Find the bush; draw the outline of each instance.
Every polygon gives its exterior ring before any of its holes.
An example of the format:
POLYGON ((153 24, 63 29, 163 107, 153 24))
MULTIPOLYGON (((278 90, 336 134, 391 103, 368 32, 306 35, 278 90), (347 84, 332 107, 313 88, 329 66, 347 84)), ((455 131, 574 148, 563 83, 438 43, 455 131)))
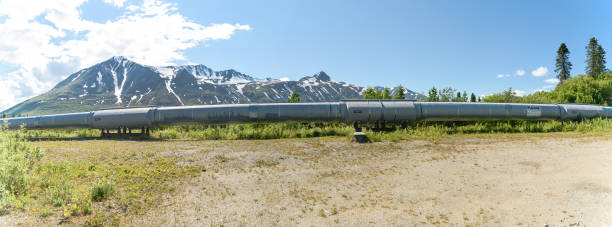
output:
POLYGON ((499 93, 493 94, 483 98, 483 102, 511 103, 515 102, 520 103, 576 103, 590 104, 612 105, 612 72, 607 72, 600 75, 597 79, 584 75, 579 75, 568 79, 558 84, 556 88, 552 91, 541 91, 521 97, 517 97, 511 89, 499 93))
POLYGON ((225 127, 220 127, 216 125, 207 125, 175 126, 168 126, 155 131, 154 136, 163 139, 171 139, 186 138, 211 140, 230 139, 269 139, 292 138, 304 138, 330 136, 346 136, 352 134, 352 127, 343 123, 335 122, 323 122, 293 123, 262 122, 258 123, 232 124, 225 127))
POLYGON ((91 196, 92 200, 97 202, 100 201, 110 198, 113 192, 113 188, 111 184, 107 182, 103 183, 99 183, 99 184, 94 186, 91 191, 91 196))
POLYGON ((35 169, 36 165, 43 155, 39 148, 33 147, 30 146, 22 135, 23 133, 23 129, 15 131, 16 130, 8 130, 5 128, 0 128, 0 200, 0 213, 6 213, 8 208, 16 203, 16 198, 23 197, 26 193, 26 178, 30 176, 33 169, 35 169))
POLYGON ((610 105, 609 100, 612 93, 612 72, 602 74, 597 80, 585 75, 580 75, 569 79, 558 85, 558 87, 552 92, 558 102, 571 103, 605 104, 610 105))

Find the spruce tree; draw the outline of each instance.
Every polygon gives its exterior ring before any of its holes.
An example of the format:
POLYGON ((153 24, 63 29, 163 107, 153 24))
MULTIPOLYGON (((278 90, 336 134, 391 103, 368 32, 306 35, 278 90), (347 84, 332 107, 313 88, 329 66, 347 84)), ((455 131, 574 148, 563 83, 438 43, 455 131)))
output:
POLYGON ((597 51, 598 61, 600 68, 600 74, 605 72, 607 71, 606 64, 607 63, 605 57, 606 52, 605 51, 601 45, 599 45, 597 51))
POLYGON ((383 97, 382 91, 381 90, 377 88, 376 90, 375 88, 375 98, 373 99, 382 99, 383 97))
POLYGON ((388 88, 384 88, 384 90, 382 92, 382 99, 391 99, 391 97, 390 90, 388 88))
POLYGON ((471 93, 470 102, 476 102, 476 100, 477 102, 476 97, 474 93, 471 93))
POLYGON ((393 99, 400 99, 402 100, 406 98, 405 96, 406 90, 406 89, 402 87, 404 86, 399 85, 401 86, 398 86, 397 90, 394 95, 393 99))
POLYGON ((602 46, 600 45, 595 37, 592 37, 589 42, 589 43, 586 47, 587 53, 587 57, 585 71, 587 75, 596 79, 602 73, 606 70, 605 65, 606 62, 605 57, 605 52, 602 46))
POLYGON ((373 88, 369 87, 364 93, 364 97, 362 98, 367 99, 376 99, 376 93, 373 88))
POLYGON ((288 103, 296 103, 300 102, 300 97, 298 93, 294 91, 293 90, 291 97, 288 98, 288 103))
POLYGON ((570 72, 572 68, 572 64, 569 60, 569 54, 570 52, 565 43, 561 43, 561 44, 557 52, 556 64, 555 65, 556 67, 554 71, 558 73, 557 78, 562 82, 570 77, 570 72))
POLYGON ((439 100, 437 89, 435 87, 435 86, 431 88, 428 93, 427 101, 430 102, 438 102, 439 100))
POLYGON ((467 102, 467 93, 468 92, 464 91, 461 98, 462 100, 460 101, 464 102, 467 102))

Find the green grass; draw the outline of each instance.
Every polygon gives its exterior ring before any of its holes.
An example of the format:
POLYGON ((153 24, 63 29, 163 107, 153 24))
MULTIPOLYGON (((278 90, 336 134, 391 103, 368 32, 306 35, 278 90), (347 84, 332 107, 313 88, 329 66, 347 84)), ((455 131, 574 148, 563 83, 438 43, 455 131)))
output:
POLYGON ((292 138, 305 138, 331 136, 346 136, 352 134, 353 128, 345 124, 333 122, 329 123, 319 122, 314 122, 310 123, 258 123, 236 124, 231 124, 223 128, 218 126, 212 125, 176 126, 163 127, 153 131, 153 138, 166 139, 199 139, 212 140, 227 139, 231 140, 250 139, 269 139, 292 138))
POLYGON ((92 200, 97 202, 110 198, 113 192, 113 188, 111 183, 108 182, 104 182, 94 186, 91 191, 91 198, 92 200))
MULTIPOLYGON (((172 183, 198 172, 201 168, 179 164, 179 157, 171 157, 154 155, 166 151, 164 146, 156 147, 152 150, 144 152, 138 147, 117 147, 101 141, 92 141, 67 148, 64 141, 51 141, 39 143, 40 149, 25 139, 32 135, 32 131, 0 129, 0 216, 16 212, 23 212, 43 218, 58 217, 78 223, 101 224, 112 224, 129 214, 140 214, 159 203, 163 195, 176 189, 172 183)), ((57 136, 71 136, 67 131, 56 130, 57 136)))
MULTIPOLYGON (((553 120, 539 121, 512 120, 506 121, 473 121, 451 122, 418 122, 402 126, 393 126, 387 131, 377 132, 364 128, 371 141, 394 141, 424 138, 435 138, 452 135, 518 133, 578 132, 582 133, 589 132, 612 132, 612 120, 595 118, 581 121, 557 121, 553 120)), ((352 125, 338 122, 283 123, 272 122, 270 123, 255 123, 231 124, 223 127, 216 125, 163 126, 152 130, 151 139, 184 139, 207 140, 239 140, 262 139, 303 138, 337 136, 351 138, 354 131, 352 125)), ((31 138, 64 138, 99 137, 100 131, 93 129, 52 129, 50 130, 31 130, 25 131, 25 136, 31 138)), ((139 138, 126 138, 130 140, 139 138)))
POLYGON ((437 138, 455 135, 479 135, 502 134, 535 133, 568 132, 591 133, 612 133, 612 119, 603 119, 597 118, 581 121, 525 121, 521 120, 505 121, 477 121, 455 122, 421 122, 403 128, 399 127, 392 131, 386 132, 368 132, 368 138, 373 141, 383 141, 381 140, 395 141, 413 139, 437 138))

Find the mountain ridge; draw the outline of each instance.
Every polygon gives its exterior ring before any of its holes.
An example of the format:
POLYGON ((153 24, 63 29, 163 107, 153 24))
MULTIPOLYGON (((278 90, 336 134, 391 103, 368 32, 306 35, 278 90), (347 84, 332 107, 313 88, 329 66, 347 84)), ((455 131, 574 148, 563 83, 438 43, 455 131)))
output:
MULTIPOLYGON (((10 115, 23 114, 33 115, 85 111, 107 108, 154 105, 160 106, 222 104, 281 102, 286 102, 292 91, 299 93, 302 101, 307 102, 338 101, 342 99, 360 98, 365 88, 360 86, 332 80, 323 70, 311 76, 306 76, 297 80, 259 79, 232 69, 216 71, 202 64, 171 66, 150 66, 137 63, 121 56, 116 56, 92 66, 75 72, 59 83, 49 91, 18 104, 2 112, 10 115)), ((407 98, 419 96, 421 94, 408 90, 407 98)))

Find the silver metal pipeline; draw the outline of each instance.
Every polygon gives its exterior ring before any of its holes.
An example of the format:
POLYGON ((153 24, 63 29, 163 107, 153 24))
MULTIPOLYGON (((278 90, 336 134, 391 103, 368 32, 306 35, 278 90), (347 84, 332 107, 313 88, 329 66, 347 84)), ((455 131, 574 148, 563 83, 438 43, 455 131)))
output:
POLYGON ((472 120, 509 120, 522 119, 543 120, 547 119, 556 120, 571 120, 600 117, 605 118, 612 118, 612 107, 606 107, 595 105, 569 104, 530 104, 508 103, 465 103, 443 102, 419 102, 408 100, 346 100, 338 102, 307 103, 234 104, 163 107, 136 107, 100 110, 87 112, 0 119, 0 124, 8 124, 8 128, 17 128, 23 125, 26 128, 45 128, 84 127, 102 129, 113 129, 126 128, 130 129, 149 128, 164 125, 212 123, 217 124, 240 122, 316 121, 337 121, 362 124, 377 123, 400 123, 418 121, 449 121, 472 120))

